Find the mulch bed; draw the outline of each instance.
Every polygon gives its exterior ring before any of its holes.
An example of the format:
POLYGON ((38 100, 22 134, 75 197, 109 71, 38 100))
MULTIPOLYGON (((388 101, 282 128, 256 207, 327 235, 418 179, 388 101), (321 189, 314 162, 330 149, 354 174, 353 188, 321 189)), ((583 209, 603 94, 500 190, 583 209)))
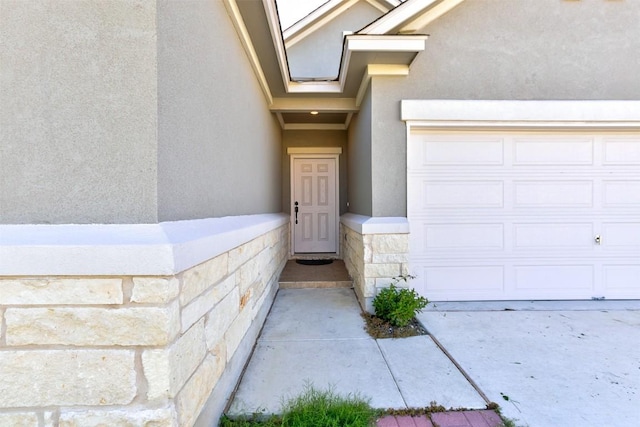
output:
POLYGON ((422 326, 414 317, 407 326, 401 327, 394 326, 387 322, 369 313, 362 313, 362 316, 366 324, 365 329, 370 336, 375 339, 394 338, 399 338, 426 335, 427 331, 422 326))

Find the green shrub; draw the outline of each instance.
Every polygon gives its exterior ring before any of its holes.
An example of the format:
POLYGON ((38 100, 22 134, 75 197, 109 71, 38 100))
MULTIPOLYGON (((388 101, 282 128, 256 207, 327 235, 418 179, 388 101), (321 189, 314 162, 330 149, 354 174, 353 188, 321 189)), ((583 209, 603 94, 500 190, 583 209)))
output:
POLYGON ((387 288, 382 289, 373 300, 373 305, 376 316, 384 320, 388 321, 391 325, 400 327, 405 326, 424 308, 428 305, 429 301, 425 298, 417 294, 414 289, 402 288, 397 287, 396 284, 401 280, 406 282, 408 278, 414 278, 411 276, 402 276, 394 278, 394 282, 387 288))

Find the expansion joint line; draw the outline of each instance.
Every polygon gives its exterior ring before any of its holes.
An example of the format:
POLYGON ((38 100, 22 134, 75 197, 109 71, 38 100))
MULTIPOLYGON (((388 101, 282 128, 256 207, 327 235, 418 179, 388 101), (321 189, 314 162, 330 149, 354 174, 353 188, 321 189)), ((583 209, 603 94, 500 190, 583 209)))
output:
POLYGON ((388 370, 392 378, 401 398, 403 401, 405 408, 409 408, 409 405, 408 405, 396 379, 394 375, 392 370, 391 370, 389 362, 384 352, 380 346, 379 344, 379 340, 378 339, 374 339, 376 345, 384 360, 388 370))
POLYGON ((429 332, 428 335, 438 347, 447 357, 464 377, 478 393, 487 405, 493 403, 488 397, 480 388, 478 385, 462 367, 453 357, 439 341, 429 332))

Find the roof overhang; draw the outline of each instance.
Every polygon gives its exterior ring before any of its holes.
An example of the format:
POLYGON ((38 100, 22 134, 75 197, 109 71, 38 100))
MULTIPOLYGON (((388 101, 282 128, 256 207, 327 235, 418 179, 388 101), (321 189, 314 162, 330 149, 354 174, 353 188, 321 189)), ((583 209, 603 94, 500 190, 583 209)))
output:
POLYGON ((463 2, 465 0, 408 0, 383 16, 357 32, 357 34, 412 34, 418 32, 427 25, 463 2))

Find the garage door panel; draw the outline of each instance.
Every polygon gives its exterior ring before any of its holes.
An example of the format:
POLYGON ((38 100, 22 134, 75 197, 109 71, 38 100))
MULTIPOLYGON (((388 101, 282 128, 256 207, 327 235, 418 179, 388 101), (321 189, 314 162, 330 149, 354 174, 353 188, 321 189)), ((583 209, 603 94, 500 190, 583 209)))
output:
POLYGON ((422 237, 419 240, 423 245, 422 249, 426 251, 447 249, 480 251, 481 250, 502 250, 504 247, 504 224, 449 223, 447 224, 422 224, 420 233, 420 228, 416 230, 422 237))
POLYGON ((593 206, 593 181, 531 181, 518 181, 514 183, 514 207, 519 208, 541 207, 543 208, 558 207, 581 208, 593 206))
POLYGON ((603 164, 608 165, 640 165, 640 138, 629 139, 605 138, 603 142, 603 164))
POLYGON ((431 209, 456 208, 466 208, 470 209, 503 207, 504 203, 504 183, 500 181, 432 181, 424 180, 422 183, 422 207, 431 209))
POLYGON ((611 180, 603 182, 603 201, 604 207, 640 207, 640 180, 635 180, 615 181, 611 180))
POLYGON ((465 140, 461 141, 459 140, 443 139, 441 140, 433 140, 427 141, 422 145, 421 156, 417 158, 422 160, 417 167, 446 165, 451 166, 500 165, 504 165, 504 144, 502 139, 465 140))
POLYGON ((514 288, 518 290, 525 290, 529 291, 534 290, 556 291, 564 294, 568 290, 582 290, 590 292, 594 289, 594 269, 593 265, 563 265, 530 264, 526 265, 514 265, 514 278, 515 276, 514 288))
POLYGON ((624 249, 637 250, 640 258, 640 222, 630 222, 626 223, 620 222, 614 223, 602 223, 602 244, 605 249, 624 249))
POLYGON ((558 165, 592 165, 594 162, 594 143, 593 138, 575 138, 571 140, 543 138, 539 139, 531 138, 514 138, 513 149, 514 150, 513 161, 513 165, 537 165, 541 166, 558 165))
POLYGON ((627 294, 636 292, 635 293, 637 299, 637 290, 640 285, 640 263, 631 263, 627 264, 603 264, 603 280, 605 289, 618 293, 622 292, 627 294))
POLYGON ((565 250, 569 249, 576 250, 594 250, 594 225, 590 223, 517 223, 513 225, 514 231, 514 248, 517 250, 551 250, 558 249, 565 250))
POLYGON ((424 269, 423 273, 426 295, 434 295, 439 291, 467 293, 469 292, 480 293, 486 292, 493 293, 497 291, 502 292, 504 288, 504 267, 500 265, 479 266, 470 265, 472 266, 435 266, 424 269))

